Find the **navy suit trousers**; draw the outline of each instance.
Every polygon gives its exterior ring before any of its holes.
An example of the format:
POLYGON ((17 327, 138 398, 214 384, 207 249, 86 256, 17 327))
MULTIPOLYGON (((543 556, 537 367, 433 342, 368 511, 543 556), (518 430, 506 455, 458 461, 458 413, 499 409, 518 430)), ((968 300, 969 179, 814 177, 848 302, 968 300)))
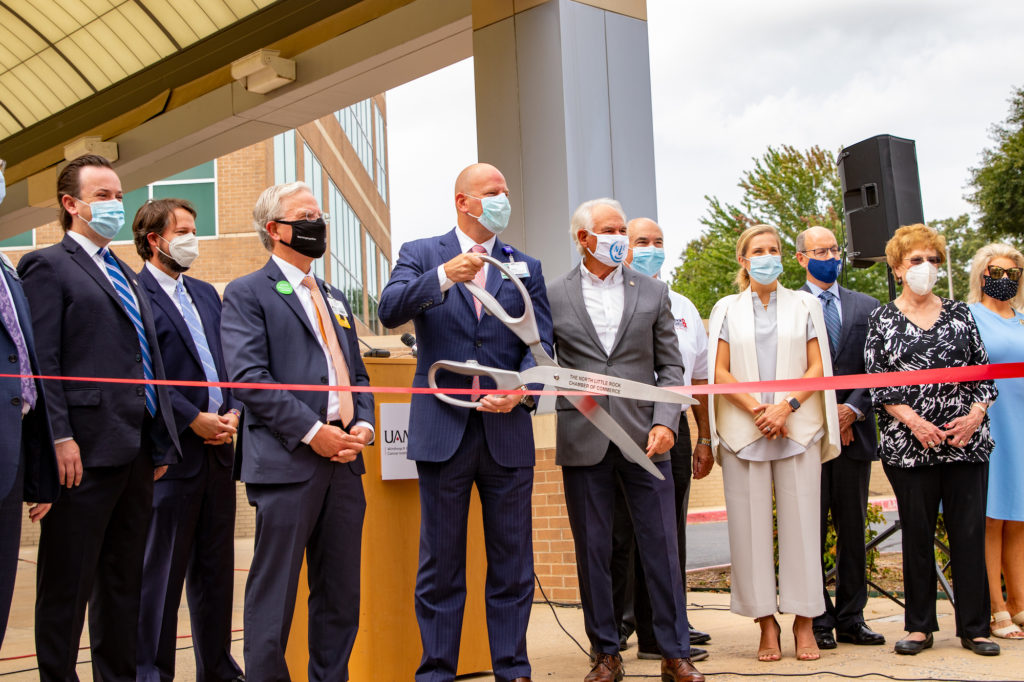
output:
POLYGON ((24 475, 25 464, 23 458, 18 466, 17 473, 7 496, 0 501, 0 645, 2 645, 7 624, 14 590, 20 546, 24 475))
POLYGON ((617 485, 623 488, 636 535, 637 545, 651 600, 654 634, 663 656, 670 658, 689 658, 689 631, 678 551, 677 528, 671 461, 654 463, 666 478, 660 481, 623 457, 616 446, 611 444, 602 462, 591 466, 563 466, 562 471, 567 509, 574 540, 586 631, 593 647, 598 653, 617 654, 619 650, 619 625, 614 608, 611 570, 614 503, 617 485))
POLYGON ((465 566, 468 515, 472 488, 475 482, 481 501, 488 568, 485 591, 487 624, 493 671, 497 681, 531 676, 526 647, 526 634, 533 598, 532 505, 533 467, 506 468, 496 463, 487 448, 480 412, 471 411, 463 439, 453 456, 443 463, 417 462, 421 508, 420 566, 417 578, 415 603, 424 654, 414 679, 420 682, 447 682, 454 679, 457 665, 466 591, 465 566))

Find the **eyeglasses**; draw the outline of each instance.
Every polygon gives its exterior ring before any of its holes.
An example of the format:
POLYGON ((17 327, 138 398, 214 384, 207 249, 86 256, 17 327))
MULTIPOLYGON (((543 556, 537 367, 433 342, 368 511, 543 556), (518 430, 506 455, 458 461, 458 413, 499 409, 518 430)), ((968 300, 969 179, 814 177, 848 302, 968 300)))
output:
POLYGON ((292 220, 280 219, 275 219, 271 221, 285 224, 292 225, 296 222, 305 221, 315 222, 321 218, 326 224, 330 224, 330 218, 329 214, 309 211, 307 211, 292 220))
POLYGON ((927 258, 918 256, 917 257, 909 258, 904 259, 905 262, 909 262, 912 266, 916 266, 920 265, 926 261, 933 265, 938 266, 942 262, 940 257, 936 256, 928 257, 927 258))
POLYGON ((836 258, 840 255, 841 251, 837 245, 833 247, 825 247, 802 251, 806 255, 812 255, 816 259, 822 259, 827 255, 831 255, 836 258))
POLYGON ((1018 267, 1010 268, 1004 268, 997 266, 989 265, 988 270, 990 277, 997 279, 1001 279, 1004 275, 1012 281, 1018 282, 1022 274, 1022 268, 1018 267))

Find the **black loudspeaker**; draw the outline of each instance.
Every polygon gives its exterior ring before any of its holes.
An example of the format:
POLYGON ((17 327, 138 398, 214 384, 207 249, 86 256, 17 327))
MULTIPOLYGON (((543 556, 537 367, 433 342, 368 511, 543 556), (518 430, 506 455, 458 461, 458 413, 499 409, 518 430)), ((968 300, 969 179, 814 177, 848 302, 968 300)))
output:
POLYGON ((899 226, 924 222, 915 141, 888 135, 879 135, 857 143, 842 150, 837 160, 841 182, 847 239, 847 251, 856 267, 869 267, 876 262, 885 262, 885 245, 899 226))

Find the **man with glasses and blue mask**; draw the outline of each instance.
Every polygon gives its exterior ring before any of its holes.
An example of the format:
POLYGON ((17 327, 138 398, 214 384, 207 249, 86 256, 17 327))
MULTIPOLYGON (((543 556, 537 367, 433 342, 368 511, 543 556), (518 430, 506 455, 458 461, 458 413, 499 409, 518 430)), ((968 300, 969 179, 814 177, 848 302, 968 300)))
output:
MULTIPOLYGON (((179 605, 186 582, 198 681, 215 682, 241 679, 241 671, 230 653, 234 556, 235 486, 232 474, 234 438, 239 422, 241 405, 227 388, 199 386, 171 386, 170 390, 183 458, 154 484, 153 509, 145 555, 141 614, 139 625, 137 682, 158 682, 174 678, 179 605)), ((220 338, 221 302, 214 286, 186 274, 199 254, 195 208, 183 199, 166 198, 147 201, 138 211, 132 224, 136 250, 145 263, 139 275, 141 289, 150 301, 167 377, 175 381, 224 382, 227 378, 220 338)))
MULTIPOLYGON (((451 681, 456 675, 466 589, 465 568, 468 508, 474 483, 481 499, 487 560, 486 597, 487 626, 493 673, 502 682, 529 680, 531 672, 526 646, 526 632, 533 600, 532 495, 535 454, 531 417, 532 399, 486 393, 493 382, 448 374, 438 378, 446 388, 480 389, 482 406, 474 410, 448 405, 427 394, 413 395, 410 412, 408 456, 417 463, 421 508, 420 561, 414 600, 424 654, 414 679, 425 682, 451 681)), ((475 360, 486 366, 522 372, 536 364, 527 346, 499 320, 487 314, 463 284, 471 281, 486 289, 511 316, 522 316, 526 307, 517 287, 479 257, 487 254, 503 262, 529 291, 542 344, 551 353, 551 319, 540 262, 498 239, 510 216, 507 182, 497 167, 479 162, 461 171, 453 189, 458 226, 445 234, 405 243, 380 301, 379 318, 388 329, 413 321, 418 345, 417 367, 413 387, 427 387, 427 370, 437 360, 475 360)))
MULTIPOLYGON (((863 613, 867 601, 866 562, 864 534, 871 463, 877 456, 876 428, 870 393, 867 389, 844 389, 836 392, 842 449, 839 456, 823 464, 821 475, 821 534, 824 547, 827 519, 830 512, 837 538, 837 554, 836 597, 833 603, 825 583, 824 592, 826 611, 812 621, 815 638, 820 649, 835 649, 838 641, 859 645, 881 645, 885 643, 884 636, 871 630, 865 623, 863 613)), ((872 297, 840 286, 837 281, 842 267, 841 250, 833 233, 824 227, 814 226, 800 233, 796 239, 796 259, 807 272, 803 289, 821 301, 835 376, 865 373, 864 351, 869 314, 881 303, 872 297)))
MULTIPOLYGON (((0 444, 0 645, 4 637, 14 590, 20 545, 23 501, 29 503, 29 519, 38 523, 48 512, 59 493, 55 452, 47 414, 42 381, 24 375, 40 374, 29 307, 24 289, 14 267, 4 254, 0 253, 0 358, 7 357, 3 372, 23 376, 0 378, 0 444)), ((5 162, 0 158, 0 204, 5 196, 5 162)))
POLYGON ((308 681, 341 682, 348 679, 348 663, 358 629, 362 530, 366 504, 361 478, 365 471, 362 451, 374 438, 374 397, 365 391, 301 391, 276 388, 272 384, 343 386, 368 386, 369 378, 360 356, 354 316, 345 294, 314 275, 311 265, 327 251, 327 221, 310 186, 301 181, 271 186, 262 192, 253 208, 253 225, 270 256, 263 268, 230 282, 225 291, 220 333, 231 382, 270 384, 266 389, 236 388, 232 394, 246 406, 237 445, 241 463, 236 465, 251 505, 256 509, 256 541, 245 590, 244 615, 244 661, 249 682, 277 682, 291 679, 285 657, 303 556, 308 569, 308 681))
POLYGON ((168 389, 145 382, 165 378, 152 312, 133 271, 110 250, 109 245, 124 225, 121 182, 105 158, 87 154, 69 162, 58 176, 57 191, 64 237, 60 243, 23 255, 18 267, 30 305, 41 374, 71 377, 105 377, 134 380, 140 383, 111 383, 88 381, 45 381, 43 387, 56 450, 61 495, 42 522, 38 554, 35 630, 40 680, 77 680, 75 669, 87 603, 89 611, 93 680, 135 680, 136 644, 144 550, 151 511, 154 480, 181 457, 168 389))
MULTIPOLYGON (((635 533, 621 488, 616 496, 612 574, 615 608, 624 641, 632 630, 637 630, 638 658, 656 660, 661 658, 653 632, 651 606, 641 563, 635 547, 635 533), (630 596, 632 596, 632 618, 629 613, 630 596)), ((678 424, 678 438, 670 451, 675 497, 680 577, 685 590, 686 552, 686 523, 691 478, 700 479, 708 475, 714 464, 710 446, 710 433, 706 396, 697 396, 698 404, 692 408, 698 431, 697 445, 692 449, 688 419, 687 406, 683 406, 678 424)), ((675 330, 684 367, 684 384, 705 385, 708 381, 708 337, 699 312, 688 298, 670 289, 668 293, 675 330)), ((665 256, 663 231, 655 221, 647 218, 635 218, 627 224, 630 252, 625 263, 638 272, 659 279, 665 256)), ((711 640, 710 635, 690 627, 690 645, 702 644, 711 640)), ((706 650, 691 645, 691 660, 700 661, 709 657, 706 650)))

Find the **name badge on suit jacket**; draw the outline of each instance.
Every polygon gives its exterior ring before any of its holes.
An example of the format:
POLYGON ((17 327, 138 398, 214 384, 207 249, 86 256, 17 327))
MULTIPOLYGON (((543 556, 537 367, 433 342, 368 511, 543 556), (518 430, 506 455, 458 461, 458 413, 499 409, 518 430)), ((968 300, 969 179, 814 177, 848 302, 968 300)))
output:
MULTIPOLYGON (((504 264, 504 267, 513 275, 520 279, 530 278, 530 275, 527 262, 510 260, 509 262, 504 264)), ((500 273, 503 279, 509 279, 504 273, 500 273)))
POLYGON ((326 300, 334 315, 336 320, 340 326, 346 329, 350 329, 351 327, 347 316, 347 312, 343 303, 332 296, 328 291, 326 298, 326 300))

